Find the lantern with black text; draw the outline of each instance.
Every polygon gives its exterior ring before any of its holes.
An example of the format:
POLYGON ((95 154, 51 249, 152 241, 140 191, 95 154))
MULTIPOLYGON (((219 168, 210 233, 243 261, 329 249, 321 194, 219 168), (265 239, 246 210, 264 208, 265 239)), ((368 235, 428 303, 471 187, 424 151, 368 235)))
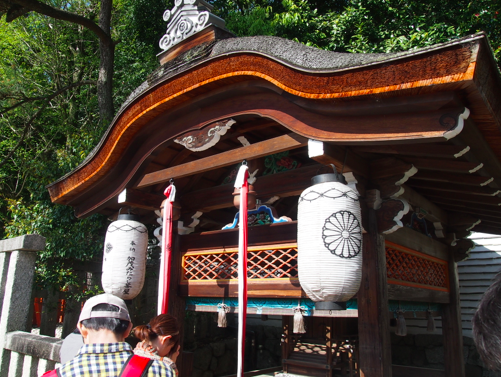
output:
POLYGON ((110 224, 107 230, 105 241, 103 260, 102 285, 105 292, 119 297, 125 300, 129 300, 135 298, 140 292, 143 286, 144 282, 148 241, 148 234, 147 229, 143 224, 139 222, 136 216, 128 214, 119 214, 118 219, 110 224))
POLYGON ((360 286, 362 265, 362 237, 361 214, 358 194, 345 184, 344 176, 335 172, 331 174, 322 174, 312 178, 312 186, 303 191, 300 197, 298 207, 298 273, 301 286, 310 299, 316 302, 316 309, 345 309, 344 303, 356 294, 360 286))

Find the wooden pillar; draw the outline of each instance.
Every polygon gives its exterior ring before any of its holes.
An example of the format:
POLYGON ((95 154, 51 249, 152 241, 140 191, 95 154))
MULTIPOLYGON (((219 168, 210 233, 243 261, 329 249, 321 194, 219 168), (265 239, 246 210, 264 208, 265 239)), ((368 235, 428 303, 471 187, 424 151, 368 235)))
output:
POLYGON ((191 371, 185 370, 190 366, 183 362, 183 340, 184 320, 186 312, 186 301, 184 297, 179 296, 178 288, 178 284, 180 280, 181 268, 181 260, 180 237, 177 233, 177 228, 173 227, 173 242, 171 266, 172 270, 171 274, 168 311, 172 315, 177 318, 180 328, 181 350, 176 363, 179 369, 179 373, 181 376, 190 375, 191 371))
POLYGON ((292 339, 292 317, 283 315, 282 318, 282 326, 283 330, 282 341, 282 366, 287 373, 288 364, 283 361, 288 359, 291 351, 292 339))
POLYGON ((326 370, 326 376, 328 377, 332 376, 332 371, 333 355, 332 351, 333 341, 332 342, 333 336, 333 319, 331 318, 326 318, 325 334, 327 358, 327 364, 330 368, 326 370))
POLYGON ((378 233, 376 215, 374 209, 368 209, 367 233, 363 235, 363 257, 362 280, 358 296, 359 346, 360 377, 391 377, 392 373, 388 299, 386 263, 384 237, 378 233))
POLYGON ((449 274, 450 296, 450 303, 442 305, 442 328, 444 348, 444 359, 445 371, 447 376, 461 377, 465 376, 462 329, 460 303, 459 284, 457 268, 457 264, 452 257, 452 251, 449 260, 449 274))

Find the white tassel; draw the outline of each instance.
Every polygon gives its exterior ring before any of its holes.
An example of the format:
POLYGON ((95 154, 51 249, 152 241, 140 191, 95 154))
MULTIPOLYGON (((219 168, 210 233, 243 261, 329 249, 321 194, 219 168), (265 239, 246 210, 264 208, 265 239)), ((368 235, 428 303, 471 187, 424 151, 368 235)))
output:
POLYGON ((226 328, 227 326, 227 319, 226 314, 229 308, 228 307, 228 306, 223 303, 222 304, 218 304, 218 327, 222 328, 226 328))
POLYGON ((407 334, 407 329, 405 320, 404 315, 402 311, 398 311, 400 312, 397 312, 397 328, 395 334, 399 336, 406 336, 407 334))
POLYGON ((299 307, 294 308, 294 316, 293 333, 300 334, 306 333, 306 332, 303 315, 302 312, 304 310, 301 306, 297 306, 299 307))
POLYGON ((436 328, 435 323, 431 310, 428 310, 427 313, 427 331, 430 332, 434 332, 436 328))

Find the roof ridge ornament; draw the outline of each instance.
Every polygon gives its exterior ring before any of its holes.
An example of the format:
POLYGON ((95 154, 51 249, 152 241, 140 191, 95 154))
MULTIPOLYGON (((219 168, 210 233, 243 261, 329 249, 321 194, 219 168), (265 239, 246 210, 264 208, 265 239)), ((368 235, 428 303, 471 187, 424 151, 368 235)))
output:
POLYGON ((168 22, 166 34, 163 35, 159 43, 160 48, 165 51, 208 26, 212 24, 224 29, 225 27, 225 21, 211 13, 213 6, 204 0, 175 0, 175 6, 170 11, 166 10, 163 15, 164 21, 168 22))

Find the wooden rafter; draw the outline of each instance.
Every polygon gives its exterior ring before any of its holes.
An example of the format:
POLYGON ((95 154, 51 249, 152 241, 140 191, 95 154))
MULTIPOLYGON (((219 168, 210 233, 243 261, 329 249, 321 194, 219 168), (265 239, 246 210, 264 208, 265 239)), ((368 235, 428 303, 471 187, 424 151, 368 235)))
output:
POLYGON ((389 154, 407 156, 427 157, 446 158, 457 158, 462 156, 467 153, 470 149, 468 146, 442 145, 433 144, 425 145, 412 144, 410 145, 388 145, 380 146, 376 145, 366 146, 353 146, 354 152, 363 153, 389 154))
POLYGON ((433 201, 438 204, 442 207, 452 209, 456 211, 464 212, 468 209, 476 212, 473 213, 487 213, 499 214, 499 206, 493 205, 488 205, 455 200, 451 198, 447 195, 432 197, 433 201))
MULTIPOLYGON (((266 176, 259 177, 254 185, 254 189, 258 198, 265 199, 274 196, 286 197, 291 196, 298 195, 311 184, 311 179, 317 172, 320 166, 316 165, 312 165, 297 169, 266 176)), ((200 190, 194 191, 181 196, 180 200, 182 205, 183 211, 201 211, 205 212, 221 208, 233 207, 233 196, 231 195, 234 189, 232 185, 222 185, 200 190)))
POLYGON ((411 180, 417 180, 437 182, 445 182, 453 184, 469 185, 474 186, 487 186, 494 179, 491 177, 486 177, 477 175, 465 174, 457 174, 444 172, 422 171, 418 171, 415 175, 411 177, 411 180))
POLYGON ((483 163, 470 162, 466 161, 450 160, 441 160, 433 159, 417 158, 413 158, 405 157, 404 159, 415 166, 419 170, 427 170, 448 172, 459 173, 467 174, 468 173, 472 174, 478 171, 483 167, 483 163))
POLYGON ((492 197, 476 195, 471 195, 460 193, 456 193, 450 192, 446 193, 436 190, 427 189, 422 191, 423 195, 434 199, 438 197, 444 196, 448 198, 448 199, 460 201, 467 203, 473 203, 485 205, 495 207, 501 208, 501 198, 496 196, 492 197))
POLYGON ((412 181, 412 187, 418 189, 427 189, 436 191, 453 192, 474 195, 491 196, 495 196, 501 193, 501 191, 497 189, 488 187, 476 187, 464 185, 447 183, 438 182, 422 181, 412 181))

